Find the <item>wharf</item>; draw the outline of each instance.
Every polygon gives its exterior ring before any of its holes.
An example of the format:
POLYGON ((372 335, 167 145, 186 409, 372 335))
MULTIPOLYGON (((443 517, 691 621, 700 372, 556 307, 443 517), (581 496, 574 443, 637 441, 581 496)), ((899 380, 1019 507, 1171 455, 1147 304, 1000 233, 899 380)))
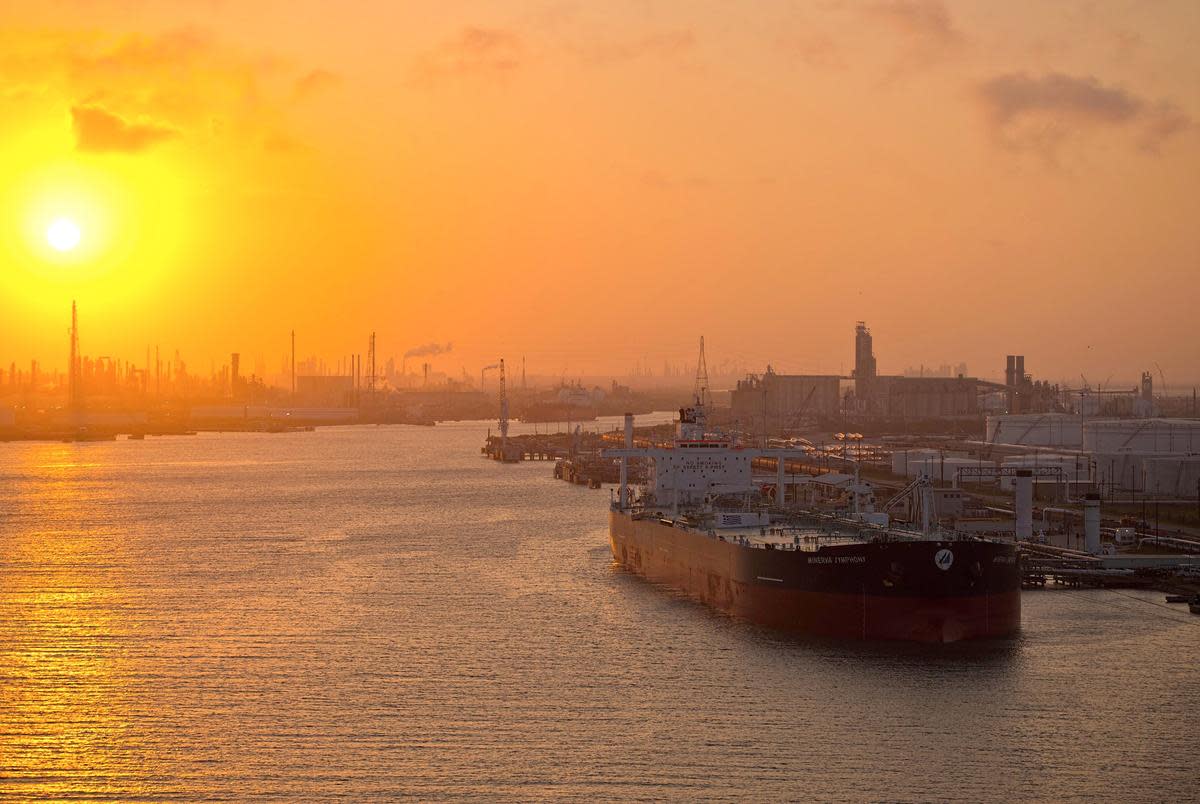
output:
MULTIPOLYGON (((619 459, 602 457, 600 453, 603 446, 612 444, 612 433, 605 433, 576 431, 567 433, 509 435, 506 440, 490 432, 480 453, 489 459, 510 463, 530 461, 554 461, 553 477, 574 484, 598 488, 605 483, 616 484, 619 480, 619 459)), ((630 482, 639 483, 644 482, 645 470, 641 461, 630 461, 630 482)), ((650 441, 649 436, 643 434, 642 440, 650 441)))
POLYGON ((1094 556, 1072 550, 1025 543, 1021 543, 1022 586, 1029 589, 1044 588, 1049 584, 1073 588, 1151 588, 1171 592, 1200 592, 1200 556, 1139 555, 1125 554, 1094 556))
POLYGON ((489 434, 481 451, 482 455, 493 460, 511 463, 527 461, 548 461, 566 458, 574 452, 573 442, 589 441, 595 438, 594 434, 570 434, 566 433, 546 434, 532 434, 509 436, 505 440, 501 436, 489 434))

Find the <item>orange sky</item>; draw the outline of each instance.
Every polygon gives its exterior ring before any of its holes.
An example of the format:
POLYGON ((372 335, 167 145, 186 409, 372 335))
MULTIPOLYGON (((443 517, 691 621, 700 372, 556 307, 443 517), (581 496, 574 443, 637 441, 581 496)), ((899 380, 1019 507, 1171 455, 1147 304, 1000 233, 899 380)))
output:
POLYGON ((591 373, 694 359, 696 337, 706 334, 710 358, 793 371, 849 371, 854 320, 868 320, 882 372, 963 359, 975 374, 998 376, 1006 353, 1021 353, 1038 377, 1131 378, 1157 361, 1170 384, 1200 381, 1200 344, 1194 323, 1200 285, 1200 10, 1195 1, 1038 4, 903 2, 358 3, 191 1, 174 3, 91 1, 5 4, 0 21, 0 359, 64 365, 70 298, 81 304, 85 352, 139 358, 149 343, 178 349, 204 368, 235 350, 275 368, 295 326, 302 354, 364 352, 372 328, 385 356, 431 341, 455 343, 444 371, 527 354, 531 372, 591 373), (51 252, 41 236, 47 221, 65 213, 79 219, 85 240, 67 257, 51 252))

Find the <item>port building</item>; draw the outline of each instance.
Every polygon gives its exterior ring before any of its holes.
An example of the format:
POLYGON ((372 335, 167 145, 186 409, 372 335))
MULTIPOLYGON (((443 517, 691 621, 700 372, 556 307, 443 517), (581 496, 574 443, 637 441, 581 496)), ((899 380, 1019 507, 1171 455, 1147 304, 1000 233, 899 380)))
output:
POLYGON ((780 433, 801 427, 802 421, 846 414, 874 418, 920 420, 975 417, 980 414, 979 391, 991 384, 969 377, 878 375, 871 332, 863 321, 856 324, 854 347, 855 365, 850 377, 835 375, 787 375, 775 373, 769 365, 763 375, 752 375, 738 382, 731 394, 732 418, 748 431, 764 433, 780 433))
POLYGON ((779 432, 800 427, 801 421, 808 417, 835 416, 840 411, 842 378, 837 375, 784 375, 775 373, 769 365, 766 372, 739 381, 731 393, 732 418, 744 428, 758 432, 779 432))

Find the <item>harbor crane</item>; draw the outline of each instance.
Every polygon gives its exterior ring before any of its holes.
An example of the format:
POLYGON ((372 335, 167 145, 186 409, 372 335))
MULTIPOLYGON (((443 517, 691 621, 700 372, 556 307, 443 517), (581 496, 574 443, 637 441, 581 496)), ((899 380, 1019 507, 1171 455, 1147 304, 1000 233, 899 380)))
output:
POLYGON ((500 406, 498 423, 501 437, 501 461, 507 461, 507 437, 509 425, 509 410, 506 386, 505 361, 502 357, 498 363, 486 366, 481 371, 481 392, 484 388, 484 380, 487 372, 495 370, 499 371, 499 398, 500 406))
POLYGON ((499 425, 502 441, 502 455, 506 455, 507 438, 509 423, 508 398, 507 399, 505 368, 504 359, 501 358, 499 364, 499 392, 500 404, 499 425))

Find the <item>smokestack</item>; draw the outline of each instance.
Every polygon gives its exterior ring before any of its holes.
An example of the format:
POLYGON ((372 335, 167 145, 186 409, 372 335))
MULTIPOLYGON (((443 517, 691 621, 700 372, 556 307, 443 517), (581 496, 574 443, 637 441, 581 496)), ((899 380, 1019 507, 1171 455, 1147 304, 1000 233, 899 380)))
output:
MULTIPOLYGON (((628 482, 628 456, 621 456, 619 480, 620 487, 619 496, 621 510, 625 510, 629 505, 628 482)), ((634 418, 632 413, 624 413, 624 449, 632 449, 634 442, 634 418)))
POLYGON ((1014 485, 1015 495, 1015 538, 1019 541, 1023 540, 1027 541, 1032 538, 1033 478, 1031 469, 1017 469, 1014 485))
POLYGON ((1100 528, 1101 524, 1100 509, 1100 496, 1095 493, 1088 493, 1084 500, 1084 517, 1085 549, 1089 554, 1098 555, 1101 551, 1101 539, 1100 528))

